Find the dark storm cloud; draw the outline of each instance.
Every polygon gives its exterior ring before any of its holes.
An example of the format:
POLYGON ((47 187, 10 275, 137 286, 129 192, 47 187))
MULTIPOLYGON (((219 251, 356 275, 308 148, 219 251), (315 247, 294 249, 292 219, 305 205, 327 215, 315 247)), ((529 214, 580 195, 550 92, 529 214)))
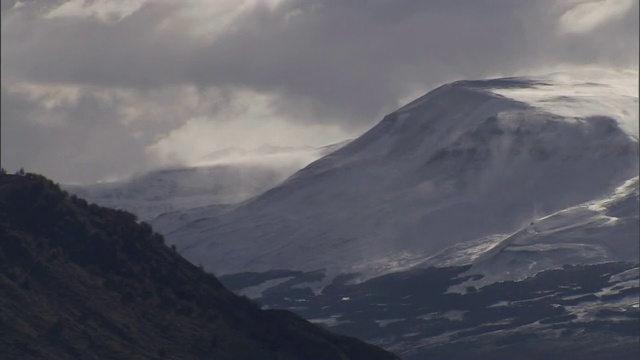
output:
MULTIPOLYGON (((559 29, 559 17, 580 2, 547 0, 428 0, 387 1, 381 0, 328 0, 318 1, 290 0, 272 6, 265 4, 247 8, 227 26, 212 34, 205 29, 221 19, 191 18, 182 14, 187 7, 203 8, 219 6, 220 2, 147 1, 141 8, 118 21, 101 21, 92 16, 43 18, 43 3, 30 2, 16 11, 2 6, 2 86, 23 82, 53 86, 60 84, 94 88, 125 89, 145 101, 149 92, 195 86, 200 92, 198 104, 212 101, 211 96, 201 96, 212 88, 222 94, 244 89, 272 95, 274 111, 291 121, 339 125, 347 131, 364 129, 398 106, 398 99, 416 91, 427 91, 443 82, 458 79, 502 75, 565 64, 580 64, 616 67, 638 67, 638 2, 634 0, 626 13, 584 32, 563 33, 559 29)), ((78 138, 98 138, 98 132, 111 135, 114 144, 121 135, 136 161, 145 158, 144 147, 194 116, 217 111, 225 105, 203 109, 177 96, 163 101, 165 107, 185 110, 169 114, 141 115, 142 120, 126 126, 118 121, 121 112, 113 108, 123 104, 87 97, 63 112, 78 138), (139 129, 148 126, 152 135, 132 140, 130 125, 139 129)), ((5 130, 13 131, 11 138, 42 136, 41 124, 24 125, 15 116, 34 113, 44 117, 41 104, 15 99, 3 91, 3 159, 5 163, 5 130)), ((119 147, 109 148, 105 143, 103 157, 109 157, 95 174, 109 172, 111 163, 130 162, 117 157, 119 147)), ((45 147, 66 149, 67 140, 59 139, 39 139, 45 147)), ((38 156, 17 153, 16 157, 27 164, 38 156)), ((628 2, 600 0, 591 3, 613 6, 628 2)), ((140 102, 140 108, 153 108, 140 102)), ((79 167, 69 173, 80 173, 79 167)))
POLYGON ((521 49, 534 47, 521 23, 524 19, 514 12, 528 6, 515 7, 513 2, 467 2, 463 2, 439 1, 389 2, 351 2, 327 1, 319 8, 316 3, 303 2, 275 12, 255 11, 242 19, 243 26, 236 32, 223 35, 209 47, 200 49, 188 67, 190 76, 200 84, 213 83, 243 84, 265 90, 274 89, 285 93, 285 98, 306 97, 312 99, 316 112, 334 117, 340 116, 341 121, 368 122, 382 110, 389 111, 396 105, 397 97, 410 85, 435 85, 440 82, 459 77, 479 76, 488 71, 503 69, 505 65, 526 66, 529 60, 521 49), (288 21, 283 20, 294 9, 303 11, 288 21))
POLYGON ((185 38, 172 38, 171 33, 158 33, 156 26, 164 18, 171 15, 170 6, 157 7, 151 4, 116 24, 99 21, 92 17, 76 18, 42 18, 36 13, 21 11, 3 20, 2 44, 3 72, 11 76, 36 82, 81 84, 146 88, 184 81, 175 77, 184 63, 182 44, 185 38))
POLYGON ((325 1, 287 1, 274 9, 259 5, 236 20, 233 29, 211 39, 194 39, 177 27, 162 30, 159 25, 180 9, 177 3, 150 2, 122 21, 110 25, 91 18, 77 19, 59 18, 46 20, 28 29, 37 40, 27 47, 16 44, 13 52, 11 38, 26 37, 15 33, 26 29, 9 27, 3 33, 3 61, 8 72, 36 81, 40 81, 143 88, 181 84, 196 84, 201 87, 218 86, 237 86, 282 94, 284 107, 290 109, 296 100, 306 100, 324 118, 368 123, 383 110, 392 110, 399 94, 406 90, 407 85, 433 85, 455 78, 478 77, 497 72, 505 73, 556 62, 592 63, 626 65, 638 52, 637 16, 629 15, 623 20, 586 36, 570 36, 560 40, 556 30, 557 15, 550 10, 555 2, 487 0, 480 1, 442 0, 420 1, 325 1))

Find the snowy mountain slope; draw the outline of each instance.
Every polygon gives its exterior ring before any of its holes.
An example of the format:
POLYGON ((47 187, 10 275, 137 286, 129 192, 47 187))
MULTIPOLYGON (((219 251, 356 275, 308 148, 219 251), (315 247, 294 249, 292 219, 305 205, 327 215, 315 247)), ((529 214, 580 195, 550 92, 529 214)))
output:
POLYGON ((200 219, 204 219, 217 216, 235 207, 238 204, 215 204, 171 211, 162 213, 147 222, 154 228, 154 230, 162 234, 166 234, 172 232, 188 223, 192 223, 200 219))
MULTIPOLYGON (((632 359, 638 357, 638 304, 640 285, 638 266, 640 218, 640 204, 638 198, 638 176, 627 181, 603 198, 568 208, 541 218, 508 235, 497 234, 451 247, 408 269, 366 280, 356 274, 338 276, 327 285, 318 273, 279 270, 262 273, 234 274, 221 279, 238 293, 254 298, 266 307, 289 309, 312 321, 348 335, 362 338, 393 351, 407 359, 468 359, 471 353, 479 359, 514 359, 521 353, 538 354, 535 358, 590 359, 632 359)), ((397 263, 386 266, 398 268, 397 263)))
POLYGON ((640 252, 640 209, 638 186, 638 176, 627 181, 606 197, 568 208, 538 219, 510 235, 496 236, 483 242, 479 241, 472 245, 468 244, 450 248, 424 262, 420 266, 456 266, 474 264, 469 273, 482 274, 482 278, 460 285, 460 289, 471 285, 478 287, 498 281, 513 280, 521 280, 547 269, 559 268, 567 264, 591 264, 618 261, 637 263, 640 252))
MULTIPOLYGON (((305 158, 317 158, 331 153, 347 144, 350 140, 346 140, 341 142, 324 146, 319 148, 313 148, 311 147, 301 148, 261 147, 256 150, 266 153, 261 157, 258 157, 254 154, 233 150, 234 155, 230 157, 228 156, 224 158, 220 157, 216 160, 229 166, 233 165, 244 164, 261 159, 258 163, 265 162, 273 167, 274 157, 279 161, 290 165, 284 169, 280 165, 278 176, 274 179, 279 179, 278 184, 286 174, 286 177, 305 165, 299 161, 291 161, 286 159, 291 157, 291 153, 300 155, 301 152, 305 154, 305 158), (229 165, 229 160, 235 161, 229 165), (238 154, 245 155, 243 158, 238 154)), ((233 208, 240 200, 244 200, 244 196, 239 196, 236 200, 223 205, 218 201, 208 199, 206 195, 200 199, 190 207, 179 208, 176 210, 165 212, 148 221, 157 231, 166 234, 191 222, 199 220, 218 216, 222 213, 228 211, 233 208), (202 206, 193 207, 193 206, 207 204, 202 206)), ((257 195, 267 190, 266 186, 271 183, 267 180, 262 187, 256 188, 252 191, 253 195, 257 195)), ((243 195, 236 193, 237 189, 228 188, 229 195, 234 196, 243 195)), ((211 153, 209 159, 214 155, 211 153)), ((270 188, 277 184, 273 184, 270 188)))
POLYGON ((237 203, 259 194, 273 187, 310 162, 344 145, 340 143, 318 148, 309 147, 299 148, 269 147, 263 146, 253 150, 228 149, 207 155, 200 165, 156 170, 134 178, 122 181, 81 186, 73 185, 65 185, 66 190, 104 206, 127 210, 134 213, 142 220, 150 220, 161 214, 172 212, 153 225, 164 228, 181 226, 189 215, 181 212, 190 209, 219 204, 228 204, 237 203), (172 222, 166 224, 162 220, 172 222))
POLYGON ((303 169, 282 184, 262 195, 221 214, 190 223, 168 234, 168 239, 190 260, 220 274, 283 268, 295 270, 327 269, 331 273, 358 272, 373 275, 396 270, 390 263, 409 267, 450 247, 516 231, 537 218, 601 197, 638 173, 638 135, 628 133, 626 124, 637 120, 637 93, 620 91, 603 92, 603 88, 629 79, 629 73, 611 72, 603 75, 598 85, 583 86, 581 93, 543 98, 544 108, 530 100, 533 94, 554 94, 554 88, 568 87, 566 78, 511 78, 476 81, 462 81, 445 85, 390 114, 364 135, 303 169), (562 104, 585 99, 589 89, 597 89, 596 95, 587 97, 592 111, 571 116, 562 104))
POLYGON ((220 165, 167 169, 152 171, 139 177, 124 181, 83 186, 65 186, 66 190, 104 206, 127 210, 134 213, 142 220, 150 220, 162 213, 212 204, 223 204, 239 202, 264 191, 282 181, 289 175, 296 171, 296 167, 278 167, 254 165, 220 165))

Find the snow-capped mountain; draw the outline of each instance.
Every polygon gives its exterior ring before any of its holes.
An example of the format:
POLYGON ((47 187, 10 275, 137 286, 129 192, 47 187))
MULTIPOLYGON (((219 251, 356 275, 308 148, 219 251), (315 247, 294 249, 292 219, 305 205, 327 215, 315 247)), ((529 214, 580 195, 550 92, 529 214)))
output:
MULTIPOLYGON (((556 74, 544 77, 462 81, 444 85, 388 115, 369 131, 340 149, 312 163, 278 186, 230 210, 204 216, 167 234, 169 242, 175 243, 185 257, 219 274, 286 269, 300 271, 326 269, 328 274, 361 273, 367 278, 428 263, 433 256, 462 249, 475 252, 471 258, 480 260, 515 250, 520 241, 510 240, 531 223, 546 224, 559 212, 604 197, 638 174, 638 136, 633 130, 638 118, 637 73, 631 72, 598 72, 598 82, 583 79, 573 80, 572 74, 556 74)), ((599 236, 583 240, 572 238, 570 249, 602 249, 607 239, 599 236)), ((590 257, 593 261, 622 260, 620 251, 590 257)), ((637 237, 623 234, 618 245, 637 249, 637 237)), ((570 223, 580 216, 564 216, 570 223)))
POLYGON ((183 212, 181 220, 167 214, 154 221, 187 258, 221 275, 224 284, 270 308, 287 308, 334 331, 362 338, 399 354, 403 359, 634 359, 640 356, 638 325, 640 203, 638 197, 638 72, 584 72, 532 78, 514 78, 457 82, 443 86, 392 113, 360 138, 307 166, 280 185, 255 198, 230 207, 212 206, 183 212))

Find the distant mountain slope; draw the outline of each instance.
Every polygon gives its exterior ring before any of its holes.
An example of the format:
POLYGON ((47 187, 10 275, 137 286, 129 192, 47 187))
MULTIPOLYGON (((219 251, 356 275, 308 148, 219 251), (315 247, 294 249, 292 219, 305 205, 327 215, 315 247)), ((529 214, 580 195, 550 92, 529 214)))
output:
POLYGON ((103 206, 125 210, 133 213, 143 220, 151 220, 161 214, 173 212, 172 219, 180 223, 179 218, 183 212, 193 208, 206 206, 238 203, 257 195, 279 184, 296 171, 318 158, 344 146, 348 140, 318 148, 308 147, 293 148, 289 147, 262 146, 251 151, 233 148, 215 152, 206 156, 199 165, 177 167, 155 170, 133 178, 119 181, 84 185, 63 185, 65 190, 103 206))
POLYGON ((7 359, 303 359, 396 359, 393 355, 354 339, 331 334, 285 311, 263 311, 248 299, 238 297, 227 290, 212 276, 181 258, 176 252, 163 245, 163 238, 144 223, 137 223, 131 214, 94 205, 63 192, 49 180, 35 174, 17 175, 0 174, 0 357, 7 359))
MULTIPOLYGON (((629 81, 630 73, 606 73, 597 84, 581 80, 569 81, 559 76, 462 81, 444 85, 390 114, 369 131, 342 148, 314 162, 277 187, 228 211, 200 216, 192 215, 194 221, 168 234, 168 239, 188 259, 220 274, 278 269, 311 271, 323 268, 334 274, 356 272, 371 276, 414 266, 439 252, 515 232, 539 218, 588 201, 599 199, 638 173, 638 137, 628 132, 628 122, 637 123, 637 87, 617 87, 618 82, 629 81)), ((475 250, 491 248, 491 241, 475 250)), ((637 241, 629 235, 625 241, 637 241)))
POLYGON ((265 191, 281 182, 300 168, 294 165, 280 166, 253 164, 218 164, 206 166, 180 167, 169 169, 155 170, 135 178, 116 182, 87 185, 65 185, 64 188, 68 191, 100 205, 124 210, 134 213, 143 220, 150 220, 163 213, 177 211, 214 204, 228 204, 240 202, 265 191))

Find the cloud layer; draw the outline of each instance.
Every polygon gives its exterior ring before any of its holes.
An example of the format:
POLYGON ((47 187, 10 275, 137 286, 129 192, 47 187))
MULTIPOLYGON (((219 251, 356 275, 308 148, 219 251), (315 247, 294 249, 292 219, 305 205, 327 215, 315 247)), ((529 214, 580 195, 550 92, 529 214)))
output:
POLYGON ((529 73, 565 66, 586 65, 619 68, 638 68, 638 0, 562 1, 439 0, 419 1, 354 0, 186 1, 132 1, 74 1, 46 1, 2 2, 2 165, 11 169, 20 166, 44 173, 61 181, 90 181, 126 175, 172 161, 192 162, 205 154, 234 144, 254 148, 262 142, 277 145, 320 145, 358 134, 413 96, 419 95, 444 82, 458 79, 529 73))

